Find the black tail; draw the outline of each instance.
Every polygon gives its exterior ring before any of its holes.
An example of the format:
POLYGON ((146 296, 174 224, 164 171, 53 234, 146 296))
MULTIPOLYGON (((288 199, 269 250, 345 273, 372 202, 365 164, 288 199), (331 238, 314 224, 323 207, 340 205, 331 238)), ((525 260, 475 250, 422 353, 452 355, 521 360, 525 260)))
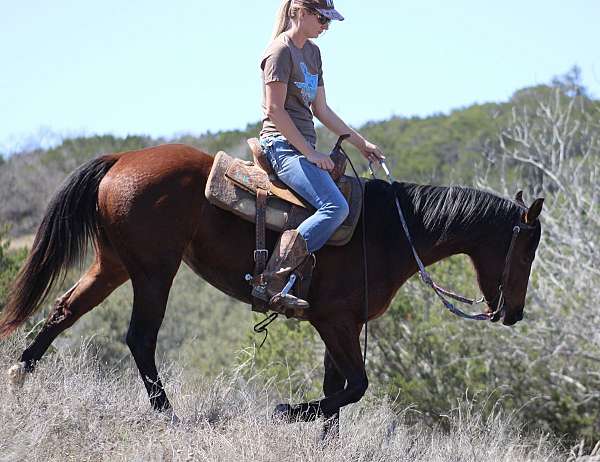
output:
POLYGON ((100 181, 117 160, 118 156, 108 155, 91 160, 77 169, 68 177, 52 199, 36 235, 32 249, 10 290, 7 302, 2 311, 0 318, 0 339, 8 336, 36 311, 58 278, 64 275, 70 266, 83 258, 88 243, 98 235, 99 227, 97 208, 97 197, 100 181))

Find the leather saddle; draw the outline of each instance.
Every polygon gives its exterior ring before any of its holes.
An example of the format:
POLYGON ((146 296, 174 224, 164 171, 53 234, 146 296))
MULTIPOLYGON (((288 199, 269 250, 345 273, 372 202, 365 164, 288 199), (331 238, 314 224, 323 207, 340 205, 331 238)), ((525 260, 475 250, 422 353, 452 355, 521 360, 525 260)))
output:
MULTIPOLYGON (((269 252, 266 248, 266 228, 280 232, 295 228, 316 211, 313 207, 296 194, 277 178, 263 152, 257 138, 247 140, 253 156, 253 162, 234 158, 221 151, 215 157, 205 190, 205 194, 210 203, 233 213, 256 224, 256 242, 254 254, 254 277, 249 274, 245 277, 252 286, 260 278, 266 266, 269 252)), ((362 190, 364 182, 344 175, 346 158, 340 151, 333 157, 335 167, 331 174, 338 187, 348 202, 350 211, 346 220, 338 228, 326 244, 332 245, 344 245, 351 239, 359 219, 362 207, 362 190)), ((311 279, 315 261, 313 255, 293 271, 298 281, 291 290, 300 298, 307 299, 311 279)), ((270 310, 278 311, 288 316, 306 320, 304 312, 284 312, 258 298, 253 298, 252 309, 258 312, 265 313, 270 310)))
MULTIPOLYGON (((215 157, 205 190, 205 195, 212 204, 229 211, 251 222, 256 223, 256 204, 257 196, 260 191, 265 191, 267 200, 266 215, 266 227, 279 232, 295 228, 315 212, 315 208, 298 195, 277 178, 263 152, 258 139, 247 140, 253 156, 253 162, 235 158, 221 151, 215 157)), ((350 211, 347 218, 328 241, 326 245, 341 246, 349 242, 359 221, 362 205, 362 190, 365 181, 343 175, 345 166, 338 161, 332 175, 338 187, 348 202, 350 211)))

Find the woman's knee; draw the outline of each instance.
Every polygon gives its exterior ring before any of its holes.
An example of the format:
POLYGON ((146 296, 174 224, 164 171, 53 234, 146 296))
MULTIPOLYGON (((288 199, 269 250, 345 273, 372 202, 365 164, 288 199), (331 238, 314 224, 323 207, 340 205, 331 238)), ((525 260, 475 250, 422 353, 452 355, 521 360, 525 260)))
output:
POLYGON ((341 197, 337 199, 332 203, 331 209, 333 210, 333 217, 338 224, 341 224, 345 221, 349 214, 349 207, 347 202, 343 196, 339 196, 341 197))

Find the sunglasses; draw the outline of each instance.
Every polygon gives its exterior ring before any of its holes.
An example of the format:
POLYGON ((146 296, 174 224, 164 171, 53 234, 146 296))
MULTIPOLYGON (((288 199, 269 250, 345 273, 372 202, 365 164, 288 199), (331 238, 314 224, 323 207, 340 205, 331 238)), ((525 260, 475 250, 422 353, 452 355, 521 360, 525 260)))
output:
POLYGON ((316 16, 318 21, 320 24, 325 25, 329 24, 331 21, 332 20, 323 15, 318 11, 313 9, 310 9, 311 13, 312 13, 316 16))

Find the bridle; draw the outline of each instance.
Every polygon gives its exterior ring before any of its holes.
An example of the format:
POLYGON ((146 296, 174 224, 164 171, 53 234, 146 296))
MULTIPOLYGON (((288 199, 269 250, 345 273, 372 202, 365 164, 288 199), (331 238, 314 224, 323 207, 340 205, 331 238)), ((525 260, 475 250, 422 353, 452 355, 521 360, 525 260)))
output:
MULTIPOLYGON (((485 303, 491 304, 483 297, 477 300, 470 299, 443 288, 434 282, 425 267, 417 252, 399 201, 397 194, 394 193, 395 202, 399 217, 405 234, 410 246, 419 270, 421 280, 432 289, 444 305, 446 309, 455 315, 467 320, 490 321, 498 321, 505 313, 505 301, 504 288, 507 286, 512 260, 517 239, 522 229, 532 229, 535 227, 525 223, 521 220, 513 227, 511 240, 505 261, 500 284, 498 288, 498 294, 494 299, 499 299, 493 312, 489 313, 469 314, 464 312, 458 308, 445 297, 450 297, 457 301, 471 305, 475 305, 485 303)), ((387 176, 390 184, 394 184, 394 180, 384 161, 379 162, 387 176)), ((376 178, 370 161, 369 166, 372 175, 376 178)))
POLYGON ((505 313, 505 303, 504 288, 508 282, 508 280, 510 273, 512 259, 516 242, 519 235, 522 229, 533 229, 534 226, 525 223, 519 219, 519 223, 513 227, 511 240, 505 261, 502 275, 501 282, 498 288, 498 296, 497 294, 498 301, 495 310, 489 316, 490 320, 495 321, 499 320, 505 313))

